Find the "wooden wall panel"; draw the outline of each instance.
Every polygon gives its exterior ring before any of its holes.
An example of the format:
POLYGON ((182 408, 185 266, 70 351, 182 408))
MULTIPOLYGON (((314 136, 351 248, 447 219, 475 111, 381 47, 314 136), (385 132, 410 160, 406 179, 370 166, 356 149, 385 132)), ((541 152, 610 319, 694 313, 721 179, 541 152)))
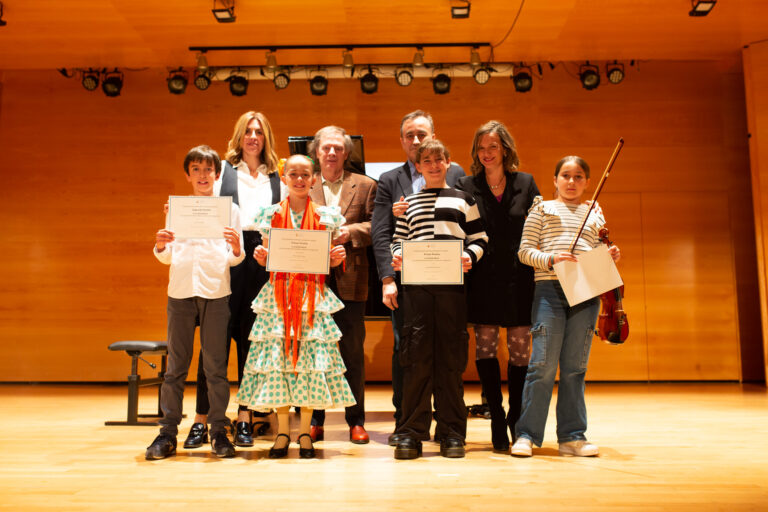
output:
MULTIPOLYGON (((506 122, 517 139, 523 170, 533 173, 545 197, 551 197, 554 162, 565 154, 582 154, 598 176, 619 136, 628 142, 601 201, 626 259, 619 265, 627 284, 633 336, 625 347, 595 346, 589 377, 600 380, 664 378, 739 378, 730 359, 724 372, 702 372, 710 363, 697 348, 704 337, 726 354, 739 340, 738 329, 760 329, 754 318, 734 324, 734 312, 713 341, 707 324, 692 325, 679 333, 677 343, 698 359, 684 373, 661 377, 652 370, 674 354, 675 346, 662 344, 673 318, 643 319, 654 306, 647 284, 685 278, 671 273, 654 254, 670 238, 663 235, 665 212, 649 207, 645 198, 664 193, 702 197, 699 206, 714 204, 725 209, 726 224, 718 227, 716 248, 725 260, 712 263, 732 269, 733 255, 754 253, 754 241, 729 235, 730 225, 752 230, 751 210, 721 198, 749 196, 746 140, 730 133, 745 122, 743 85, 739 71, 713 62, 643 63, 641 70, 630 69, 624 82, 587 91, 561 66, 543 76, 528 94, 514 94, 510 80, 498 76, 482 87, 470 79, 454 79, 450 95, 434 95, 429 81, 417 80, 407 89, 383 78, 375 95, 363 95, 356 80, 332 80, 326 97, 310 96, 307 83, 295 77, 287 90, 276 91, 270 81, 251 81, 247 97, 233 98, 224 84, 216 83, 206 92, 190 86, 184 96, 169 95, 165 85, 166 70, 127 71, 122 96, 108 99, 100 91, 86 92, 77 79, 67 80, 55 72, 3 71, 0 101, 0 166, 6 179, 0 202, 5 222, 0 248, 3 258, 0 293, 0 334, 5 356, 0 363, 1 381, 80 381, 123 380, 128 358, 105 350, 110 342, 122 339, 164 339, 167 270, 150 255, 154 233, 163 223, 162 205, 168 195, 188 192, 180 162, 189 147, 206 142, 223 153, 235 119, 246 109, 264 110, 274 126, 280 155, 287 155, 287 136, 312 134, 324 124, 337 124, 364 136, 369 161, 401 161, 403 156, 397 136, 401 116, 419 107, 434 113, 437 134, 451 148, 454 158, 468 168, 471 139, 475 128, 492 117, 506 122), (647 222, 659 228, 649 241, 647 222)), ((739 303, 757 299, 756 283, 732 271, 726 294, 707 284, 708 274, 696 274, 682 281, 690 291, 685 297, 689 310, 706 311, 713 292, 733 312, 739 303), (734 278, 742 291, 734 293, 734 278)), ((368 375, 373 381, 388 378, 391 344, 385 321, 376 328, 371 321, 367 343, 368 375)), ((708 217, 691 217, 675 231, 690 238, 709 229, 708 217)))

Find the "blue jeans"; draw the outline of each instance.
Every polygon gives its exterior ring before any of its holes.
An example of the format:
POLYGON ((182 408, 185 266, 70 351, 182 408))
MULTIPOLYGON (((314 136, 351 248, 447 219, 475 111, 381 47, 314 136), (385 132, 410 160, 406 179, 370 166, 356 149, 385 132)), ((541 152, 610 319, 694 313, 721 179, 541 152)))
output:
POLYGON ((587 417, 584 397, 586 369, 600 303, 597 297, 570 308, 558 280, 536 281, 532 312, 532 354, 523 391, 521 416, 516 424, 516 436, 528 438, 537 446, 541 446, 555 379, 559 362, 560 372, 556 412, 557 418, 557 435, 559 443, 586 439, 587 417))

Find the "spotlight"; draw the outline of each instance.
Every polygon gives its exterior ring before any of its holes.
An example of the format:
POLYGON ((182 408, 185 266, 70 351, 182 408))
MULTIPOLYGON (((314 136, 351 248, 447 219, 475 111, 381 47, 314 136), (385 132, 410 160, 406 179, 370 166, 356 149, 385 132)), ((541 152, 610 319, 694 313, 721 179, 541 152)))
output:
POLYGON ((343 67, 349 69, 354 67, 354 64, 352 55, 349 49, 348 49, 343 52, 343 67))
POLYGON ((324 76, 320 75, 316 75, 309 80, 311 95, 321 96, 327 93, 328 84, 328 80, 324 76))
POLYGON ((201 53, 197 55, 197 70, 202 73, 205 73, 208 69, 208 63, 205 54, 201 53))
POLYGON ((230 93, 234 96, 243 96, 247 93, 248 85, 248 81, 246 77, 241 75, 232 75, 228 78, 230 93))
POLYGON ((276 89, 279 90, 287 88, 290 82, 290 78, 288 74, 282 72, 275 75, 273 79, 274 84, 276 89))
POLYGON ((401 69, 396 71, 395 75, 397 83, 401 86, 405 87, 410 85, 413 80, 413 74, 407 69, 401 69))
POLYGON ((234 13, 234 0, 214 0, 212 12, 217 22, 222 23, 230 23, 235 21, 236 17, 234 13), (217 7, 218 4, 222 7, 217 7))
POLYGON ((590 65, 587 60, 586 64, 581 66, 579 72, 579 77, 581 82, 583 86, 586 90, 593 90, 599 86, 600 82, 599 68, 596 66, 590 65))
POLYGON ((606 75, 610 83, 614 84, 618 84, 623 80, 625 75, 624 70, 624 65, 614 61, 614 63, 607 65, 606 71, 606 75))
POLYGON ((276 58, 274 52, 270 51, 269 50, 266 54, 266 69, 271 72, 275 71, 278 68, 276 58))
POLYGON ((481 65, 481 61, 478 51, 477 53, 477 48, 473 48, 471 51, 470 56, 470 65, 473 67, 477 67, 481 65))
POLYGON ((106 96, 111 97, 119 96, 123 85, 123 74, 116 69, 112 72, 106 73, 102 81, 102 89, 106 96))
POLYGON ((207 73, 202 71, 198 70, 195 75, 194 84, 199 90, 206 90, 211 84, 211 80, 207 73))
POLYGON ((167 85, 170 93, 178 95, 182 94, 185 92, 188 81, 188 77, 186 72, 181 68, 177 69, 179 70, 171 71, 167 79, 167 85))
POLYGON ((455 19, 462 19, 469 18, 471 5, 469 0, 459 0, 458 4, 460 3, 464 5, 451 6, 451 17, 455 19))
POLYGON ((366 94, 372 94, 376 92, 378 88, 378 78, 372 71, 370 65, 368 68, 368 72, 360 78, 361 91, 366 94))
POLYGON ((423 67, 424 65, 424 52, 422 48, 418 47, 413 59, 413 66, 416 67, 423 67))
POLYGON ((697 17, 704 16, 708 15, 715 5, 717 0, 692 0, 692 9, 688 14, 693 17, 697 17))
POLYGON ((520 66, 514 73, 511 77, 513 81, 514 85, 516 91, 522 93, 530 91, 532 88, 533 83, 532 80, 532 74, 529 67, 520 66))
POLYGON ((477 84, 482 85, 486 84, 490 80, 491 76, 491 72, 490 68, 484 67, 480 67, 473 73, 473 77, 477 84))
POLYGON ((6 26, 7 24, 7 22, 6 21, 2 19, 3 13, 3 4, 4 3, 0 2, 0 27, 2 26, 6 26))
POLYGON ((92 69, 87 70, 89 71, 83 71, 82 76, 82 84, 85 89, 89 91, 93 91, 98 87, 99 83, 99 72, 92 69))
POLYGON ((432 78, 433 85, 433 89, 435 94, 446 94, 450 91, 451 83, 451 79, 446 73, 440 73, 432 78))

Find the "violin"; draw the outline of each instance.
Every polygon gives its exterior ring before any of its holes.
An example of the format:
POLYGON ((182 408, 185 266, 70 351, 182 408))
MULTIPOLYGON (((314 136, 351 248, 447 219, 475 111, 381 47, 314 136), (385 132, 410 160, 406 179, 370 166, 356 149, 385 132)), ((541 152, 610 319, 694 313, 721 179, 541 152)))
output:
MULTIPOLYGON (((623 308, 622 301, 624 294, 624 285, 621 286, 600 295, 601 305, 601 311, 598 318, 598 325, 597 330, 600 338, 610 344, 615 345, 623 344, 627 339, 629 331, 629 326, 627 316, 623 308)), ((608 237, 609 231, 604 227, 599 230, 599 240, 609 246, 613 245, 608 237)))

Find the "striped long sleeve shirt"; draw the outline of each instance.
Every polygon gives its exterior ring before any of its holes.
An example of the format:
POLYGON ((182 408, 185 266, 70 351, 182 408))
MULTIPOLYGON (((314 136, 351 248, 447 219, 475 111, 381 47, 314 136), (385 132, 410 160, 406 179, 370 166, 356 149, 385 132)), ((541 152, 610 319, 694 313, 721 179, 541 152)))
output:
MULTIPOLYGON (((558 280, 554 270, 550 270, 549 264, 552 256, 560 252, 568 252, 589 208, 588 203, 582 203, 576 207, 556 200, 543 201, 541 196, 537 196, 530 209, 523 230, 518 256, 521 262, 535 269, 534 281, 551 280, 558 280)), ((584 253, 591 250, 599 245, 599 230, 606 224, 600 206, 596 204, 589 218, 575 249, 574 254, 584 253)))
POLYGON ((405 213, 397 218, 391 249, 393 254, 401 254, 401 240, 464 240, 464 253, 468 255, 474 264, 481 259, 487 246, 488 239, 474 198, 465 192, 450 188, 430 188, 406 197, 409 206, 405 213))

